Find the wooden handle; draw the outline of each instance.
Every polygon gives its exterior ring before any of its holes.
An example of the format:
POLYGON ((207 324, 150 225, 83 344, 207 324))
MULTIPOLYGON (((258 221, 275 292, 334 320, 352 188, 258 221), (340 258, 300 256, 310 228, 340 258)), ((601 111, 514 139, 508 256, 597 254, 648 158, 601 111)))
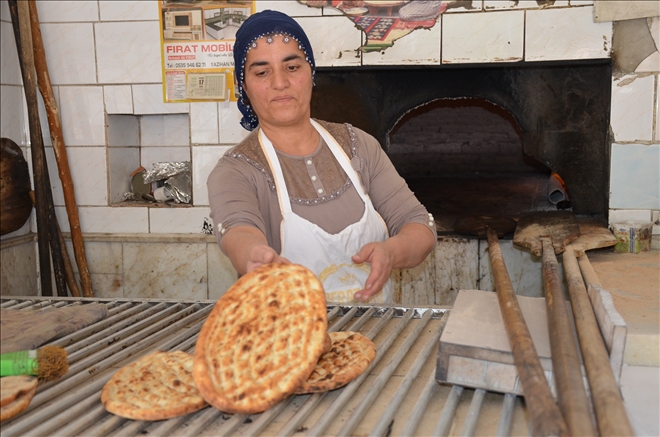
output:
POLYGON ((567 250, 563 253, 563 263, 577 332, 583 359, 587 374, 599 432, 601 436, 630 436, 634 434, 626 412, 620 392, 614 376, 605 345, 594 314, 581 274, 579 265, 571 246, 567 246, 567 250))
POLYGON ((64 196, 66 210, 69 222, 75 257, 80 277, 83 296, 88 297, 93 297, 91 279, 86 258, 73 183, 68 162, 68 158, 57 105, 50 79, 40 28, 38 15, 35 0, 29 0, 29 6, 31 25, 31 32, 34 50, 33 55, 37 73, 38 86, 43 98, 46 110, 52 142, 64 196))
POLYGON ((525 401, 531 417, 532 431, 533 436, 560 436, 567 435, 567 426, 553 397, 520 307, 504 262, 496 233, 489 228, 487 234, 489 244, 488 251, 492 270, 495 281, 495 286, 501 311, 519 378, 522 385, 525 401))
POLYGON ((27 106, 30 141, 36 199, 36 211, 41 292, 44 296, 52 296, 52 287, 49 249, 47 208, 45 194, 45 181, 43 172, 44 154, 44 147, 38 109, 33 55, 29 16, 29 9, 27 3, 10 0, 8 3, 10 10, 24 88, 27 106))
POLYGON ((584 385, 578 354, 570 322, 560 278, 558 264, 551 238, 541 238, 543 247, 543 280, 546 302, 548 327, 553 367, 553 372, 559 405, 567 424, 570 434, 574 436, 593 436, 597 435, 592 419, 589 403, 584 385))

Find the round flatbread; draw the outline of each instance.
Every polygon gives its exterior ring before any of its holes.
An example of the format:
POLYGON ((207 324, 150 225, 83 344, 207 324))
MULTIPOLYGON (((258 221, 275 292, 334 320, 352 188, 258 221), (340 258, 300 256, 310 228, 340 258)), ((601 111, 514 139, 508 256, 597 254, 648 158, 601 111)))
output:
POLYGON ((180 351, 174 351, 168 352, 158 351, 120 369, 105 385, 101 394, 101 400, 107 411, 121 417, 138 420, 162 420, 190 413, 199 410, 207 405, 196 386, 192 377, 193 355, 180 351))
POLYGON ((332 340, 332 347, 329 352, 323 354, 309 378, 296 390, 296 394, 301 394, 323 392, 332 390, 342 387, 363 373, 373 361, 376 355, 376 346, 371 340, 359 333, 346 331, 328 333, 332 340))
POLYGON ((0 407, 3 407, 9 404, 19 397, 37 388, 38 382, 36 377, 28 375, 18 375, 16 376, 7 376, 0 378, 0 407))
POLYGON ((327 310, 324 290, 321 283, 312 272, 303 266, 292 264, 275 263, 264 265, 241 277, 218 301, 202 327, 196 346, 193 374, 196 383, 207 402, 222 411, 230 413, 251 414, 262 412, 292 394, 300 384, 308 378, 323 352, 327 329, 327 310))
POLYGON ((35 387, 30 390, 21 394, 11 402, 5 405, 0 408, 0 422, 11 418, 17 415, 27 408, 29 405, 36 392, 37 388, 35 387))

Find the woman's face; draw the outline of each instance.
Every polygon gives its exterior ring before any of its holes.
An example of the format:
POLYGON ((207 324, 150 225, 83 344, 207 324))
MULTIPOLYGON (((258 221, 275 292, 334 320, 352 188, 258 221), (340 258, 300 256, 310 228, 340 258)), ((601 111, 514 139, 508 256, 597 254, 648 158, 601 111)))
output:
POLYGON ((272 36, 272 43, 267 43, 266 37, 261 38, 256 41, 257 47, 249 50, 245 64, 245 77, 243 87, 258 118, 260 125, 271 127, 291 126, 310 119, 310 105, 313 83, 311 66, 305 59, 305 53, 298 48, 298 44, 294 39, 289 37, 289 42, 285 44, 281 35, 272 36))

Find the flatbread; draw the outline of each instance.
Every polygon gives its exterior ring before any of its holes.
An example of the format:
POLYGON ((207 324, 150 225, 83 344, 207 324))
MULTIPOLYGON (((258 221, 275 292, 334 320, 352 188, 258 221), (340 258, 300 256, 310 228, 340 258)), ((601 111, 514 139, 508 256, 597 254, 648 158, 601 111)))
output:
POLYGON ((301 394, 323 392, 332 390, 342 387, 363 373, 373 361, 376 355, 376 346, 371 340, 359 333, 347 331, 329 333, 333 343, 331 350, 322 355, 314 370, 308 379, 296 390, 296 394, 301 394))
POLYGON ((199 410, 207 405, 196 386, 192 377, 193 355, 180 351, 173 351, 169 352, 157 351, 119 370, 105 385, 101 394, 101 401, 108 412, 126 418, 138 420, 162 420, 190 413, 199 410))
POLYGON ((11 418, 17 415, 27 408, 29 405, 36 392, 37 388, 35 387, 30 390, 21 394, 17 397, 11 402, 5 405, 0 408, 0 422, 11 418))
POLYGON ((19 397, 29 392, 37 387, 38 381, 35 376, 25 375, 19 375, 15 376, 7 376, 0 378, 0 407, 3 407, 9 404, 19 397))
POLYGON ((301 265, 275 263, 264 265, 241 277, 218 301, 202 327, 196 346, 193 374, 196 383, 207 402, 220 410, 228 413, 251 414, 262 412, 292 394, 310 375, 323 351, 327 330, 327 310, 324 290, 322 284, 312 272, 301 265))

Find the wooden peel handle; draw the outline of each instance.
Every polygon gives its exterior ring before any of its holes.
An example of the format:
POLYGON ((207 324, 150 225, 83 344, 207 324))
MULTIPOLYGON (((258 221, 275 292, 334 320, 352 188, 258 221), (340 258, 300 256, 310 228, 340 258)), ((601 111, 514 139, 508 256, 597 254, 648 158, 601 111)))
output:
POLYGON ((543 283, 546 302, 547 318, 554 377, 559 407, 566 421, 570 434, 577 436, 592 436, 597 435, 591 414, 590 407, 584 384, 577 348, 561 283, 558 264, 551 238, 542 237, 543 251, 543 283))
POLYGON ((492 272, 495 280, 495 286, 501 311, 519 378, 521 383, 526 404, 531 416, 533 436, 560 436, 567 435, 567 426, 553 397, 531 337, 529 330, 524 319, 507 270, 496 233, 489 228, 487 234, 489 247, 488 248, 492 272))
POLYGON ((563 255, 563 262, 576 328, 589 383, 590 390, 598 427, 601 436, 630 436, 634 434, 626 412, 621 394, 615 379, 604 342, 580 272, 580 267, 573 251, 569 245, 563 255))

